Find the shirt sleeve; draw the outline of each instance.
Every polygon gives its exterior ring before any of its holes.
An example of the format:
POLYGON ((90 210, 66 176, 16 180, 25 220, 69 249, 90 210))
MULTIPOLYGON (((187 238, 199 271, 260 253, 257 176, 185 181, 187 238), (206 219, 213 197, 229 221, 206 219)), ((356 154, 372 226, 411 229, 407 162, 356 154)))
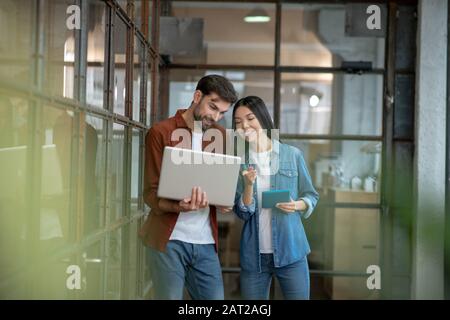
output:
POLYGON ((311 215, 319 199, 319 195, 313 186, 311 178, 308 169, 301 151, 299 150, 297 157, 297 162, 299 174, 299 199, 304 201, 307 205, 307 209, 301 213, 302 217, 306 219, 311 215))
POLYGON ((241 195, 238 205, 240 210, 244 212, 254 212, 255 210, 255 202, 254 197, 252 197, 252 201, 250 205, 245 205, 243 201, 243 195, 241 195))
POLYGON ((162 161, 163 147, 164 149, 163 141, 161 133, 153 128, 150 128, 146 136, 145 143, 145 151, 144 174, 144 186, 143 195, 145 203, 153 209, 151 210, 159 210, 158 204, 159 200, 157 196, 157 191, 158 187, 162 161))

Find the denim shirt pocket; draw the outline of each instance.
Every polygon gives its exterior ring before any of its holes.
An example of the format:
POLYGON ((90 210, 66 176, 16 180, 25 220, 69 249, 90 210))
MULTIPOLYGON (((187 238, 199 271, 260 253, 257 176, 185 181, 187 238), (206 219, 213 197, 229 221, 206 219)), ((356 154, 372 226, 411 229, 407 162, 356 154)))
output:
POLYGON ((296 197, 297 192, 298 180, 298 172, 296 167, 292 166, 292 164, 285 164, 281 163, 278 172, 279 177, 278 182, 279 180, 278 187, 280 189, 289 189, 291 194, 291 197, 296 197))

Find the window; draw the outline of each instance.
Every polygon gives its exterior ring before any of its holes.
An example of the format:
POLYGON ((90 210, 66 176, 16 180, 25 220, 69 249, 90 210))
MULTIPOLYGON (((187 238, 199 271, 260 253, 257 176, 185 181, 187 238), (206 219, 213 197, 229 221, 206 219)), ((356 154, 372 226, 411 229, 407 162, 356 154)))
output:
POLYGON ((274 63, 275 48, 274 44, 275 36, 275 4, 223 2, 219 3, 207 2, 177 2, 172 3, 172 17, 161 16, 161 38, 160 49, 162 54, 172 54, 174 63, 218 64, 259 65, 270 65, 274 63), (270 20, 265 23, 245 23, 244 18, 257 8, 265 11, 270 20))
POLYGON ((113 102, 113 111, 121 115, 125 115, 125 103, 126 91, 125 80, 126 70, 125 66, 126 60, 126 43, 127 27, 124 21, 120 17, 116 15, 115 17, 114 34, 114 71, 113 102))
POLYGON ((355 74, 305 73, 282 73, 280 90, 281 106, 280 129, 281 133, 296 134, 326 134, 381 135, 382 116, 382 105, 383 79, 382 75, 370 74, 359 75, 355 74))
POLYGON ((86 94, 86 102, 91 105, 104 108, 104 93, 105 87, 104 83, 105 77, 105 23, 106 15, 105 4, 99 1, 89 0, 88 13, 89 17, 88 22, 88 33, 87 56, 86 94))
POLYGON ((318 4, 282 4, 281 33, 281 49, 280 60, 282 65, 297 66, 332 67, 340 67, 343 61, 371 61, 374 68, 384 68, 384 38, 361 36, 352 36, 350 32, 346 32, 346 4, 334 4, 330 5, 318 4))

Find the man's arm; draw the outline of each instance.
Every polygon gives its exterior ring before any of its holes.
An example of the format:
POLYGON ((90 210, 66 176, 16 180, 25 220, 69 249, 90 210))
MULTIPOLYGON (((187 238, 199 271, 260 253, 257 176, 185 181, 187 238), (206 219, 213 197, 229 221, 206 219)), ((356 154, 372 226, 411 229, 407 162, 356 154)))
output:
POLYGON ((162 159, 164 147, 162 133, 152 127, 147 133, 145 141, 145 154, 144 177, 144 187, 143 194, 145 203, 153 209, 151 210, 158 214, 165 212, 179 212, 180 208, 177 201, 159 198, 157 194, 161 169, 162 159))

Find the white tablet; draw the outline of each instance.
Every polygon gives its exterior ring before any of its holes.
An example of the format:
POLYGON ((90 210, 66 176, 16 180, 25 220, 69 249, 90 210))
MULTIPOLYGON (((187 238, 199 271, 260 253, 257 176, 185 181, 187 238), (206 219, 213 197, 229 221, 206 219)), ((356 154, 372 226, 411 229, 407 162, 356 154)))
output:
POLYGON ((241 158, 227 155, 170 147, 165 147, 163 157, 158 189, 158 197, 176 200, 180 200, 191 196, 192 188, 197 186, 207 193, 209 203, 213 205, 228 206, 232 206, 234 203, 235 194, 240 166, 241 158))

